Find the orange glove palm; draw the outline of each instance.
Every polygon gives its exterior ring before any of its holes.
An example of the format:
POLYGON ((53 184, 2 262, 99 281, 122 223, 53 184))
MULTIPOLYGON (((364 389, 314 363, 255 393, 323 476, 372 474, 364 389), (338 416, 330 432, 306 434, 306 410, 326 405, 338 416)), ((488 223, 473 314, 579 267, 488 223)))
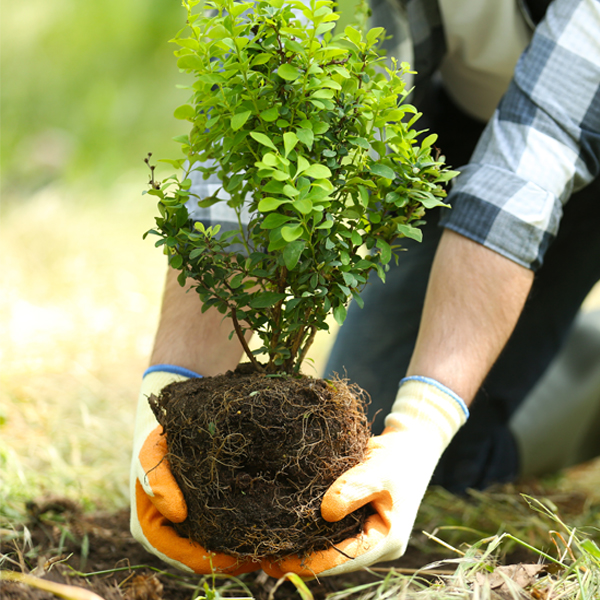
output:
POLYGON ((147 550, 173 566, 186 571, 204 574, 215 572, 235 575, 260 569, 260 563, 244 561, 222 554, 209 552, 200 545, 177 535, 171 524, 184 521, 187 516, 187 507, 182 493, 171 472, 166 458, 167 446, 165 437, 161 435, 161 429, 148 404, 148 397, 152 394, 158 395, 164 386, 172 382, 184 380, 196 374, 166 365, 163 370, 153 370, 145 375, 138 403, 130 483, 131 505, 131 516, 130 527, 133 535, 147 550))
POLYGON ((391 412, 386 419, 386 428, 381 436, 370 438, 366 460, 344 474, 332 485, 323 498, 321 509, 323 517, 330 522, 338 521, 358 508, 370 503, 376 514, 368 519, 361 534, 325 551, 316 553, 305 558, 293 557, 280 561, 263 561, 263 569, 273 577, 279 577, 286 572, 294 572, 303 577, 313 577, 317 575, 335 575, 356 570, 379 561, 392 560, 401 556, 405 551, 418 509, 439 458, 456 432, 468 418, 468 411, 462 400, 442 385, 430 379, 413 377, 403 380, 391 412))

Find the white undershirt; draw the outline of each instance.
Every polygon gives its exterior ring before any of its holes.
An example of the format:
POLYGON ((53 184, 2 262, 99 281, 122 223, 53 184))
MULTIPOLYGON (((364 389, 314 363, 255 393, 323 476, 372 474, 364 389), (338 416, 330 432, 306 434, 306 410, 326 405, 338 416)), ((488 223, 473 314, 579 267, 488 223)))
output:
POLYGON ((525 20, 516 0, 439 0, 446 35, 447 53, 441 67, 442 76, 448 93, 461 108, 476 118, 486 121, 490 118, 512 77, 517 60, 531 39, 532 32, 525 20))

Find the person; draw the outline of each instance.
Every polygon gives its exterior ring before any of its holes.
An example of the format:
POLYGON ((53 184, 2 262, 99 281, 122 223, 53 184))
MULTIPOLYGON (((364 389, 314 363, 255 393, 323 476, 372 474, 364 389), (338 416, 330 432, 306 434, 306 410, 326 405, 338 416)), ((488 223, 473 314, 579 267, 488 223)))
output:
MULTIPOLYGON (((160 320, 150 368, 143 380, 137 412, 132 465, 132 533, 150 551, 181 568, 198 572, 243 573, 261 568, 273 577, 291 571, 305 577, 340 574, 403 555, 421 501, 430 481, 457 492, 514 479, 529 469, 549 468, 539 450, 550 422, 570 414, 586 425, 600 425, 598 365, 587 359, 600 351, 600 325, 596 314, 591 336, 586 318, 578 316, 580 305, 600 276, 600 179, 600 2, 596 0, 561 0, 515 3, 510 0, 411 0, 401 3, 373 0, 373 25, 383 23, 392 35, 391 50, 409 51, 416 71, 414 99, 447 160, 461 170, 448 199, 453 208, 428 214, 421 245, 402 239, 407 251, 388 275, 385 285, 371 282, 364 291, 365 309, 352 306, 329 359, 328 371, 345 372, 372 395, 375 420, 367 458, 336 481, 324 496, 321 512, 331 522, 370 502, 374 510, 362 533, 329 550, 306 557, 256 563, 209 552, 176 536, 170 524, 185 519, 185 503, 164 460, 165 446, 145 398, 175 379, 219 373, 236 366, 243 352, 216 311, 201 313, 196 296, 179 287, 174 272, 168 272, 160 320), (559 353, 583 340, 587 348, 575 368, 559 353), (589 384, 587 392, 576 397, 573 384, 583 377, 589 384)), ((599 437, 574 426, 569 461, 600 453, 599 437)), ((227 223, 227 215, 198 213, 190 206, 191 218, 227 223)))

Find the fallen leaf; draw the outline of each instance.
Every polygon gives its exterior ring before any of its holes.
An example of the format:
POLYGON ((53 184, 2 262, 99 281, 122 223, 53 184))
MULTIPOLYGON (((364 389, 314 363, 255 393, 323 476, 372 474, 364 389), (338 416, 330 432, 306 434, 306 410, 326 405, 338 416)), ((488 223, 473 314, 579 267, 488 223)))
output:
POLYGON ((127 585, 127 589, 125 593, 125 600, 162 600, 163 585, 155 575, 138 575, 127 585))
POLYGON ((529 564, 520 563, 512 565, 499 566, 495 568, 493 572, 489 573, 483 572, 478 572, 475 579, 478 584, 482 586, 487 583, 491 589, 500 594, 510 594, 515 587, 525 590, 536 582, 539 574, 545 571, 546 566, 541 564, 529 564))

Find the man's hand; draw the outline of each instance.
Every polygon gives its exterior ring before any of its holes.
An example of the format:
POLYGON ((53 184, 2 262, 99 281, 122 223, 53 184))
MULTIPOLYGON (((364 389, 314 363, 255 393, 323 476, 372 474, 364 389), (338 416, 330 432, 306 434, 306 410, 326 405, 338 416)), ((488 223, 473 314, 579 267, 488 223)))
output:
POLYGON ((177 535, 171 524, 184 521, 187 516, 187 508, 183 495, 170 470, 167 458, 167 443, 148 403, 149 395, 157 395, 169 383, 199 376, 191 371, 169 365, 162 365, 148 370, 144 376, 137 409, 130 480, 131 512, 130 526, 133 536, 149 551, 167 563, 182 570, 203 574, 214 572, 236 575, 260 569, 258 562, 242 561, 233 557, 207 551, 201 546, 177 535))
POLYGON ((336 522, 360 507, 370 503, 376 513, 367 520, 362 533, 326 551, 316 553, 306 558, 294 557, 280 561, 263 561, 262 567, 270 576, 279 577, 290 570, 304 577, 336 575, 360 569, 376 562, 396 559, 405 552, 420 503, 439 459, 452 438, 468 417, 468 409, 458 396, 434 380, 418 377, 403 379, 391 412, 386 419, 386 428, 381 436, 370 438, 366 460, 344 474, 332 485, 323 498, 321 512, 326 521, 336 522))

